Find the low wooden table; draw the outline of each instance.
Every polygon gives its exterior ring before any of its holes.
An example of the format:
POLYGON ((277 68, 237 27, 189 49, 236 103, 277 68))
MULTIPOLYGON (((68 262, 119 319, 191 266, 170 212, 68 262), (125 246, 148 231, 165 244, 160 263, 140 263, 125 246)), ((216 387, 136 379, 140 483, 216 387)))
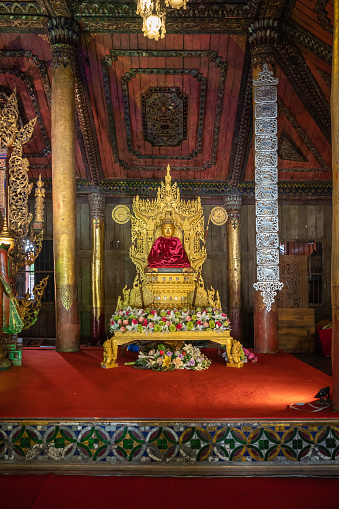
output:
MULTIPOLYGON (((126 345, 130 343, 148 340, 153 342, 157 341, 166 343, 182 341, 188 343, 195 341, 205 341, 209 340, 221 345, 225 345, 229 350, 232 346, 233 340, 230 329, 222 332, 212 331, 179 331, 166 333, 158 332, 148 334, 136 332, 133 333, 129 332, 124 333, 119 331, 115 332, 113 337, 104 343, 104 359, 100 366, 107 369, 110 368, 118 367, 117 361, 118 350, 118 346, 126 345)), ((233 364, 226 364, 230 367, 243 367, 243 362, 233 364)))

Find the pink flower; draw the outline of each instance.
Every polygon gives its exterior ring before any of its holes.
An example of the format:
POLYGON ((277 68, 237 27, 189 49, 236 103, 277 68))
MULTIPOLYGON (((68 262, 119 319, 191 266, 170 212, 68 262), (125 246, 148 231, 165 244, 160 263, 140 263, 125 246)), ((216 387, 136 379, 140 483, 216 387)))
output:
POLYGON ((186 321, 191 321, 192 317, 191 319, 191 316, 187 316, 186 319, 186 321))
POLYGON ((142 324, 142 325, 146 327, 148 322, 147 323, 147 319, 145 318, 142 324))
POLYGON ((205 328, 209 327, 209 323, 208 322, 204 322, 203 325, 205 328))
POLYGON ((197 325, 201 325, 203 323, 199 320, 197 320, 197 325))
POLYGON ((180 323, 179 322, 176 326, 176 327, 178 330, 182 329, 182 324, 180 323))
POLYGON ((167 326, 170 326, 171 325, 171 321, 167 320, 166 323, 167 326))
POLYGON ((222 313, 223 318, 224 317, 226 317, 228 316, 224 313, 222 313))
POLYGON ((129 314, 129 311, 126 311, 126 316, 130 315, 129 314))
POLYGON ((170 315, 171 313, 171 311, 167 311, 167 315, 170 315))
POLYGON ((220 322, 216 322, 216 326, 219 327, 221 327, 221 323, 220 322))
POLYGON ((152 315, 155 315, 156 313, 155 309, 154 311, 153 309, 151 312, 152 315))
POLYGON ((141 323, 145 320, 144 319, 143 317, 139 317, 138 321, 141 323))
POLYGON ((138 322, 138 320, 136 319, 132 319, 132 324, 137 324, 138 322))
POLYGON ((167 321, 167 318, 166 317, 162 317, 162 321, 165 322, 167 321))
POLYGON ((113 325, 114 325, 115 321, 114 323, 114 320, 110 320, 110 324, 113 325))
POLYGON ((121 327, 120 330, 121 332, 125 332, 126 330, 126 328, 125 327, 121 327))
POLYGON ((148 324, 149 329, 150 328, 154 328, 154 324, 151 322, 149 323, 148 324))
POLYGON ((122 310, 121 309, 118 313, 119 316, 123 316, 123 314, 124 314, 122 310))
POLYGON ((121 319, 119 319, 117 323, 119 324, 117 325, 122 325, 122 323, 123 323, 121 319))
POLYGON ((123 325, 128 325, 129 321, 126 319, 124 320, 123 321, 123 325))

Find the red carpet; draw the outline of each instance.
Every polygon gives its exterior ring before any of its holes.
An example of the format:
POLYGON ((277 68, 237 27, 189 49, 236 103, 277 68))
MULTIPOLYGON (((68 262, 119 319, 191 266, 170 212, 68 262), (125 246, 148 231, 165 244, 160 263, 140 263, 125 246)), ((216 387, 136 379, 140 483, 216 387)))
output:
POLYGON ((271 419, 339 418, 339 414, 331 410, 314 413, 297 411, 289 408, 290 403, 312 401, 318 389, 332 384, 330 377, 283 352, 273 355, 260 354, 258 364, 248 364, 242 369, 226 368, 223 359, 217 355, 215 350, 207 350, 207 354, 214 362, 208 370, 200 372, 181 371, 157 372, 136 369, 122 364, 134 358, 136 354, 128 353, 119 359, 119 368, 108 370, 101 369, 102 348, 87 348, 77 353, 58 353, 53 350, 32 349, 24 351, 23 366, 0 372, 0 418, 87 418, 150 418, 189 419, 266 418, 271 419))
POLYGON ((170 478, 57 476, 51 474, 38 476, 0 476, 1 509, 72 509, 76 508, 87 509, 99 509, 107 507, 129 509, 159 509, 164 508, 193 509, 209 507, 214 508, 232 507, 232 509, 288 509, 337 509, 338 503, 339 479, 301 478, 170 478))

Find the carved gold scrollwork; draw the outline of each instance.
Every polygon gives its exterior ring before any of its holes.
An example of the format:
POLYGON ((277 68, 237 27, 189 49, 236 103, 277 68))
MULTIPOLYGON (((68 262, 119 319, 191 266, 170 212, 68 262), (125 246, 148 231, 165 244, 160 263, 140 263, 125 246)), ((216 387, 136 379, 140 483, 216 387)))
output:
POLYGON ((142 274, 147 264, 147 260, 148 254, 156 237, 161 235, 161 224, 165 217, 166 213, 170 213, 176 228, 174 234, 182 240, 192 266, 197 271, 199 271, 206 258, 206 250, 203 245, 204 237, 204 225, 203 210, 201 204, 200 198, 188 201, 181 200, 180 193, 176 183, 172 184, 171 179, 169 166, 168 166, 165 181, 161 183, 155 200, 135 198, 133 202, 133 210, 134 216, 131 217, 132 229, 132 246, 130 250, 130 257, 142 274))
POLYGON ((20 129, 13 144, 13 150, 9 160, 9 184, 10 188, 9 199, 9 224, 11 232, 15 237, 21 237, 27 235, 29 226, 32 216, 28 212, 28 198, 33 186, 29 181, 28 175, 29 165, 27 159, 22 158, 22 145, 28 141, 32 135, 36 121, 34 118, 25 126, 20 129))
POLYGON ((1 113, 0 122, 0 148, 6 148, 12 145, 15 138, 18 116, 18 110, 16 94, 16 90, 14 90, 3 109, 1 113))
POLYGON ((31 327, 36 321, 41 307, 41 303, 43 295, 44 295, 49 276, 47 276, 34 286, 33 290, 33 294, 34 298, 32 299, 28 291, 23 299, 17 299, 18 309, 19 314, 24 324, 23 329, 27 329, 31 327))

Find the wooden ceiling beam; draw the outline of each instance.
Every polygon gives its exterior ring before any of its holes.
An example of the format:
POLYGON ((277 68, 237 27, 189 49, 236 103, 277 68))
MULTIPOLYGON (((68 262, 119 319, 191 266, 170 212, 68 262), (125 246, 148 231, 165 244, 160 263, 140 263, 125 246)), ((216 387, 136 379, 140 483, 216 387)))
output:
POLYGON ((291 125, 305 145, 315 158, 324 172, 331 172, 331 168, 328 166, 319 152, 315 147, 306 133, 302 128, 293 115, 284 103, 282 99, 278 97, 278 104, 279 110, 285 117, 291 125))
POLYGON ((323 61, 330 66, 332 65, 332 47, 290 19, 288 22, 282 22, 281 27, 283 34, 291 38, 305 49, 313 54, 318 58, 323 61))
POLYGON ((249 46, 247 43, 244 60, 241 80, 241 84, 238 99, 237 111, 234 128, 227 181, 230 185, 235 187, 243 180, 246 170, 253 133, 252 91, 252 77, 251 56, 249 46))
POLYGON ((103 169, 101 160, 99 147, 91 102, 83 58, 81 48, 77 50, 77 68, 75 82, 76 92, 76 106, 78 125, 78 139, 81 147, 82 144, 85 151, 82 151, 87 176, 91 183, 96 184, 100 182, 104 177, 103 169))
POLYGON ((300 51, 294 42, 287 38, 279 38, 278 44, 276 50, 276 58, 277 62, 291 84, 307 110, 318 126, 329 143, 331 144, 331 117, 330 106, 325 96, 305 61, 300 51))

